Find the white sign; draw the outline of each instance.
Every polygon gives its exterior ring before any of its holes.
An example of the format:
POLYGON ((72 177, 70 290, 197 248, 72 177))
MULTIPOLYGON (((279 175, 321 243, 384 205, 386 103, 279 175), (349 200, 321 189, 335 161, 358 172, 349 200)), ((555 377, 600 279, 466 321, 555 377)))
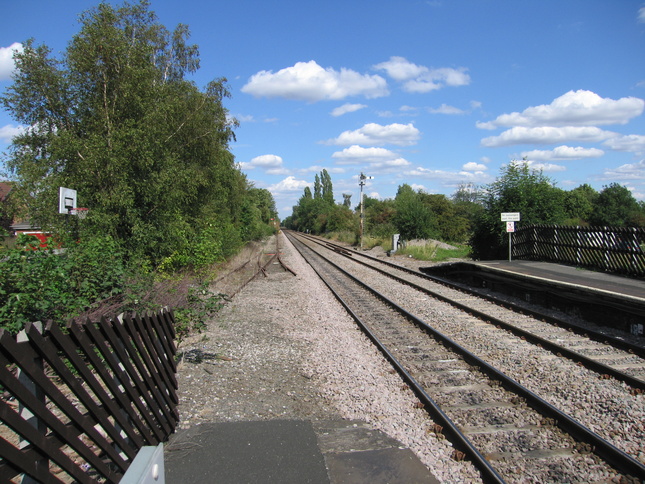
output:
POLYGON ((59 187, 59 213, 64 214, 69 214, 70 209, 74 209, 77 208, 77 194, 76 190, 63 187, 59 187))
POLYGON ((501 213, 501 221, 506 222, 511 222, 520 221, 520 213, 518 212, 508 212, 504 213, 501 213))
POLYGON ((510 233, 515 231, 515 222, 511 221, 507 221, 506 224, 506 230, 509 234, 510 233))

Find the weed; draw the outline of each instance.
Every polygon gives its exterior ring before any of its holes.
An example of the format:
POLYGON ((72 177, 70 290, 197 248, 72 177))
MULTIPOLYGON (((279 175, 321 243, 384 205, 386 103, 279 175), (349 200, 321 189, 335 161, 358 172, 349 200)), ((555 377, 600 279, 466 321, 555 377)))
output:
POLYGON ((396 254, 406 255, 410 255, 418 260, 422 260, 438 262, 444 261, 453 258, 469 258, 470 247, 466 246, 459 246, 455 249, 447 249, 438 247, 438 244, 431 242, 422 245, 410 245, 398 250, 396 254))

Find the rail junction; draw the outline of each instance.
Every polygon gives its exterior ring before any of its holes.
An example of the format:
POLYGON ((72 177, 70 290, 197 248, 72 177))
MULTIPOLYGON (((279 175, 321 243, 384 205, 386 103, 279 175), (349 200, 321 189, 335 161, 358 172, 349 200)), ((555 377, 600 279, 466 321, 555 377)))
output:
POLYGON ((484 482, 509 482, 523 476, 534 482, 561 481, 575 482, 585 475, 591 480, 621 479, 625 482, 639 482, 645 479, 644 433, 642 426, 607 425, 607 412, 614 412, 621 422, 630 411, 620 406, 641 402, 645 386, 645 352, 642 341, 569 323, 568 319, 473 290, 466 285, 438 279, 324 240, 286 231, 288 238, 319 275, 419 398, 419 404, 427 410, 433 432, 450 440, 455 448, 454 458, 471 461, 478 467, 484 482), (588 396, 580 396, 580 388, 566 388, 557 384, 557 368, 570 366, 586 368, 581 377, 593 379, 593 384, 619 385, 636 400, 589 405, 588 396), (530 375, 513 368, 527 356, 538 360, 545 368, 530 375), (449 307, 459 309, 459 314, 443 317, 449 307))

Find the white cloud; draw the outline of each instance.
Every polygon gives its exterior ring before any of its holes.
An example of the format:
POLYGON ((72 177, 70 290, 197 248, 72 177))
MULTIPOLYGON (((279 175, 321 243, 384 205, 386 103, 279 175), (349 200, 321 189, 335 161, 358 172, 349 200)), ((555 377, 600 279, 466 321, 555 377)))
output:
POLYGON ((452 172, 441 170, 433 170, 421 167, 418 167, 413 170, 404 172, 405 176, 420 178, 431 180, 434 182, 440 181, 447 186, 457 186, 461 184, 470 182, 479 184, 486 183, 492 180, 490 176, 482 171, 472 172, 463 170, 458 172, 452 172))
POLYGON ((256 157, 251 160, 251 164, 258 167, 273 167, 282 166, 283 161, 281 157, 276 155, 270 154, 262 155, 256 157))
POLYGON ((0 47, 0 80, 7 80, 11 78, 11 75, 15 67, 15 64, 13 59, 14 51, 23 52, 23 45, 17 42, 7 47, 0 47))
POLYGON ((481 129, 493 129, 499 127, 532 127, 549 126, 556 127, 625 124, 632 118, 641 115, 645 107, 645 100, 634 97, 626 97, 616 100, 601 97, 593 92, 584 90, 569 91, 569 92, 557 98, 549 105, 541 105, 527 108, 521 113, 515 112, 498 116, 495 120, 486 123, 478 122, 477 127, 481 129))
POLYGON ((331 174, 342 174, 346 171, 344 168, 336 167, 327 167, 319 165, 312 165, 307 167, 296 170, 296 173, 303 175, 306 175, 312 173, 320 173, 324 168, 331 174))
POLYGON ((645 135, 625 135, 607 140, 603 144, 613 150, 630 152, 640 154, 645 153, 645 135))
POLYGON ((0 141, 4 142, 8 144, 12 142, 12 137, 16 136, 25 132, 25 128, 22 125, 16 126, 10 124, 0 127, 0 141))
POLYGON ((395 80, 403 83, 403 87, 405 91, 415 93, 424 93, 443 88, 446 86, 461 86, 470 84, 470 76, 466 73, 467 69, 463 68, 442 68, 432 69, 412 63, 403 57, 397 56, 392 56, 388 61, 377 64, 373 67, 378 70, 384 70, 389 76, 395 80))
POLYGON ((616 136, 616 134, 611 132, 602 130, 596 127, 591 126, 581 127, 559 127, 546 126, 542 127, 514 127, 501 133, 500 135, 485 138, 481 140, 482 146, 491 147, 507 146, 519 144, 549 144, 562 143, 571 141, 578 142, 599 142, 616 136))
POLYGON ((388 61, 380 63, 373 67, 377 70, 384 70, 392 78, 397 81, 405 81, 417 78, 427 73, 429 69, 426 67, 417 65, 408 61, 404 57, 396 56, 392 56, 388 61))
POLYGON ((420 134, 419 130, 410 123, 406 125, 397 123, 386 125, 381 125, 374 123, 369 123, 358 129, 353 131, 346 131, 340 134, 337 138, 327 141, 326 144, 339 145, 361 145, 374 146, 390 144, 401 146, 405 146, 414 145, 419 140, 420 134))
POLYGON ((464 111, 456 107, 443 104, 438 108, 428 108, 428 112, 434 114, 442 114, 455 115, 464 114, 464 111))
POLYGON ((645 23, 645 7, 641 7, 638 11, 637 21, 640 23, 645 23))
POLYGON ((531 168, 539 171, 548 172, 558 172, 565 171, 566 167, 559 165, 548 163, 537 163, 533 161, 528 161, 527 163, 531 168))
POLYGON ((624 164, 617 168, 605 170, 601 179, 614 181, 619 180, 645 180, 645 159, 633 164, 624 164))
POLYGON ((242 169, 246 170, 261 169, 270 175, 286 175, 290 171, 283 167, 283 159, 279 156, 271 154, 267 154, 265 155, 261 155, 254 158, 249 162, 240 162, 239 164, 242 169))
POLYGON ((587 158, 596 158, 604 155, 604 151, 596 148, 573 147, 562 145, 550 150, 535 150, 522 152, 520 156, 537 161, 562 160, 575 160, 587 158))
POLYGON ((487 166, 483 164, 472 162, 468 162, 470 163, 467 163, 462 166, 462 170, 469 172, 482 172, 486 170, 487 170, 487 166))
POLYGON ((338 152, 333 153, 332 156, 338 164, 353 164, 377 162, 381 162, 398 158, 398 154, 388 149, 376 147, 365 148, 357 145, 353 145, 338 152))
POLYGON ((272 193, 276 193, 278 194, 288 192, 302 191, 307 186, 311 186, 312 184, 303 180, 298 180, 293 176, 289 176, 277 183, 269 186, 267 189, 272 193))
POLYGON ((414 191, 426 191, 426 187, 424 185, 412 183, 410 186, 414 191))
POLYGON ((346 165, 353 164, 369 164, 369 170, 373 172, 381 170, 387 171, 388 169, 405 167, 410 165, 409 161, 401 157, 396 153, 388 149, 375 147, 365 148, 357 145, 353 145, 339 152, 335 152, 332 156, 338 164, 346 165))
POLYGON ((366 105, 362 104, 353 104, 347 103, 343 105, 332 110, 331 115, 335 117, 341 116, 348 113, 354 112, 367 107, 366 105))
POLYGON ((236 115, 234 118, 241 123, 251 122, 255 122, 256 121, 253 115, 236 115))
POLYGON ((329 68, 322 68, 314 60, 307 62, 298 62, 294 66, 282 69, 275 73, 263 70, 253 75, 242 88, 242 92, 258 97, 265 97, 272 98, 276 97, 313 102, 324 100, 338 100, 355 95, 360 95, 370 98, 382 97, 388 94, 386 80, 377 75, 363 75, 349 69, 343 68, 339 71, 329 68))

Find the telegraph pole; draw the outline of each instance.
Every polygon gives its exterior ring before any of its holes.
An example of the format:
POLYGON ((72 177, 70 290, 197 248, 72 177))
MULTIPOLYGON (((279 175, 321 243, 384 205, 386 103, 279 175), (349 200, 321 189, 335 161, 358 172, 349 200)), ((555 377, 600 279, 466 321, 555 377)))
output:
POLYGON ((365 179, 373 179, 373 177, 364 175, 361 171, 359 180, 360 192, 360 249, 363 250, 363 244, 364 222, 364 217, 363 196, 363 188, 365 184, 365 179))

